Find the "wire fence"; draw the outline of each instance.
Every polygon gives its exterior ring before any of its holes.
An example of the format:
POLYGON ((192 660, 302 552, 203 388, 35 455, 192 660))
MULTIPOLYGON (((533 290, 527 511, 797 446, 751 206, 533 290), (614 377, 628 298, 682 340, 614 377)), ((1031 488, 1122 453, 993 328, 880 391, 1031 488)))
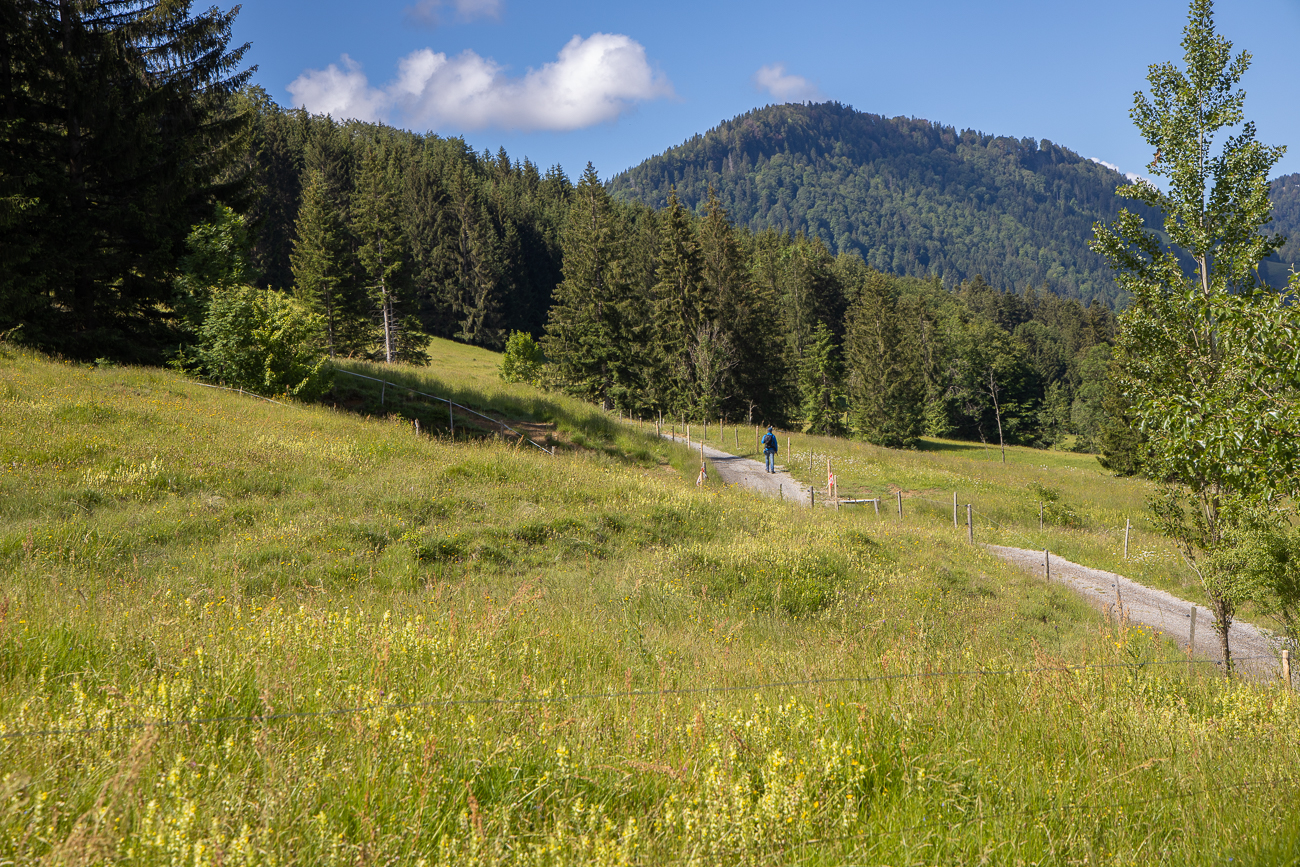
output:
POLYGON ((227 391, 241 395, 255 398, 281 406, 290 406, 290 405, 241 388, 233 388, 205 383, 199 382, 195 382, 194 384, 207 388, 227 391))
MULTIPOLYGON (((1070 673, 1094 670, 1137 669, 1169 665, 1186 665, 1186 658, 1166 658, 1131 662, 1062 664, 992 669, 964 669, 871 675, 854 677, 810 678, 739 684, 690 687, 630 689, 547 696, 442 698, 403 702, 387 702, 317 711, 286 711, 261 714, 188 717, 136 721, 113 726, 37 729, 0 733, 0 740, 56 736, 84 735, 155 728, 173 728, 228 723, 266 723, 290 720, 362 715, 367 713, 451 707, 551 705, 648 697, 728 694, 742 692, 758 692, 814 686, 859 685, 912 680, 955 679, 1054 673, 1070 673)), ((1236 661, 1247 661, 1272 657, 1242 657, 1236 661)))
MULTIPOLYGON (((453 407, 488 422, 525 440, 543 453, 553 456, 554 451, 535 442, 531 438, 501 421, 492 417, 457 403, 445 397, 433 395, 423 392, 406 385, 341 369, 336 368, 335 372, 379 383, 385 387, 392 387, 431 400, 447 404, 450 413, 453 407)), ((383 395, 381 391, 381 405, 383 401, 383 395)))
MULTIPOLYGON (((392 387, 431 400, 447 404, 449 409, 454 408, 484 420, 526 441, 545 454, 554 456, 554 451, 539 444, 526 435, 503 422, 444 397, 428 394, 405 385, 341 369, 335 368, 334 372, 379 383, 385 387, 392 387)), ((233 388, 199 382, 194 382, 201 387, 228 391, 286 407, 292 405, 240 388, 233 388)), ((384 399, 381 392, 381 404, 384 399)))

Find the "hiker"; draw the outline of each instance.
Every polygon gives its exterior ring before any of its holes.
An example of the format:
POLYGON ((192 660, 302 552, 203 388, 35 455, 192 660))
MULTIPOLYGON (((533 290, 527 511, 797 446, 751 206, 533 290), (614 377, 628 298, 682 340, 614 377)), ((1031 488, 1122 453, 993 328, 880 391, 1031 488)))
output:
POLYGON ((768 426, 766 434, 762 438, 761 442, 764 448, 767 472, 771 473, 775 473, 775 456, 779 450, 778 441, 771 426, 768 426))

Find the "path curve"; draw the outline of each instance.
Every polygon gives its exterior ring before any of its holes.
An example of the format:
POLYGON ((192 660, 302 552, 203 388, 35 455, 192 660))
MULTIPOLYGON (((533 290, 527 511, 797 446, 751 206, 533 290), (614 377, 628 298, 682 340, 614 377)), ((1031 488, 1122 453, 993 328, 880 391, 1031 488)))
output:
MULTIPOLYGON (((1196 617, 1194 654, 1223 666, 1219 638, 1212 613, 1202 605, 1196 605, 1164 591, 1145 586, 1115 573, 1088 567, 1050 555, 1050 579, 1072 588, 1096 608, 1113 617, 1117 606, 1122 605, 1125 617, 1131 622, 1151 627, 1177 642, 1186 651, 1191 633, 1191 617, 1194 609, 1196 617)), ((1234 666, 1243 676, 1253 680, 1267 680, 1279 675, 1278 644, 1271 634, 1249 623, 1237 620, 1233 622, 1229 632, 1229 647, 1234 666)), ((1040 576, 1044 574, 1045 552, 994 545, 985 545, 986 550, 1014 565, 1040 576)))
MULTIPOLYGON (((810 500, 808 488, 797 480, 779 465, 777 473, 767 473, 764 462, 731 454, 711 447, 705 444, 704 455, 708 462, 726 484, 743 486, 768 497, 777 498, 807 506, 810 500)), ((663 434, 664 438, 686 445, 698 452, 701 445, 695 441, 689 441, 679 435, 663 434)))
MULTIPOLYGON (((1116 593, 1128 621, 1151 627, 1187 648, 1193 607, 1196 614, 1194 654, 1222 666, 1223 662, 1213 616, 1208 609, 1113 573, 1080 565, 1056 556, 1050 556, 1051 580, 1069 586, 1096 608, 1113 616, 1117 606, 1116 593)), ((806 506, 810 504, 808 488, 778 466, 778 473, 768 474, 762 462, 712 448, 705 444, 704 456, 725 483, 742 486, 769 497, 777 497, 806 506)), ((1269 680, 1279 676, 1278 641, 1271 634, 1249 623, 1237 620, 1231 625, 1228 642, 1234 666, 1243 676, 1253 680, 1269 680)), ((1014 565, 1040 575, 1044 572, 1044 552, 997 545, 984 545, 986 550, 1014 565)), ((668 438, 699 450, 699 443, 664 434, 668 438)))

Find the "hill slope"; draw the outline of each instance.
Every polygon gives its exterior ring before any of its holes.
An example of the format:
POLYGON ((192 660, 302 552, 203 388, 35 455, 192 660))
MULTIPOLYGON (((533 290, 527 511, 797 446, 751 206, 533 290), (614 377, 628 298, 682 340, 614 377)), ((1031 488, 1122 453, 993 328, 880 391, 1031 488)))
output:
MULTIPOLYGON (((1082 601, 967 544, 941 504, 931 515, 911 496, 906 517, 793 508, 588 449, 545 455, 501 441, 453 442, 418 434, 398 416, 375 419, 204 388, 165 370, 71 366, 0 345, 0 754, 7 808, 0 812, 0 862, 322 864, 330 863, 537 864, 973 863, 992 850, 1009 863, 1146 863, 1152 851, 1177 864, 1292 863, 1300 850, 1293 770, 1300 761, 1300 703, 1291 692, 1253 687, 1187 666, 1177 652, 1142 630, 1108 631, 1082 601)), ((980 508, 1010 510, 1026 482, 1083 457, 1016 450, 1009 463, 897 453, 842 441, 844 470, 919 486, 978 490, 980 508)), ((437 343, 423 390, 483 387, 494 357, 437 343)), ((493 387, 469 402, 482 407, 529 398, 525 386, 493 387)), ((685 451, 625 426, 622 437, 662 456, 685 451)), ((1085 471, 1058 473, 1066 499, 1082 498, 1085 471)), ((1092 477, 1115 491, 1141 502, 1137 483, 1092 477)), ((1076 531, 1049 527, 1053 550, 1076 531)))
MULTIPOLYGON (((1023 288, 1031 284, 1086 302, 1096 297, 1112 305, 1121 299, 1107 266, 1086 247, 1094 221, 1112 219, 1127 201, 1114 195, 1125 176, 1049 141, 994 136, 914 118, 885 118, 831 102, 817 105, 776 105, 748 112, 614 177, 609 184, 614 193, 660 207, 673 185, 687 207, 699 207, 712 185, 734 220, 755 230, 767 228, 819 236, 835 251, 856 251, 877 270, 912 276, 938 274, 952 282, 981 274, 995 286, 1023 288)), ((1281 208, 1273 230, 1300 237, 1300 214, 1281 208)))

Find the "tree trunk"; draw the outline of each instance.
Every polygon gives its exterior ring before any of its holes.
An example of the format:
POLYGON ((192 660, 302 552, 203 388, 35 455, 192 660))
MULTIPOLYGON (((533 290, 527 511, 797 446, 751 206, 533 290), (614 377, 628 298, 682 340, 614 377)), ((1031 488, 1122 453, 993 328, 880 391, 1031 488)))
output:
POLYGON ((383 312, 383 321, 385 345, 385 359, 387 363, 392 363, 393 359, 392 344, 391 336, 392 332, 392 310, 391 299, 385 289, 382 294, 383 302, 382 308, 383 312))
POLYGON ((1219 635, 1221 652, 1224 662, 1224 672, 1226 677, 1231 677, 1234 669, 1230 654, 1229 639, 1229 634, 1233 616, 1232 606, 1225 600, 1212 599, 1215 616, 1215 628, 1219 635))
POLYGON ((997 398, 997 391, 992 372, 990 369, 990 391, 994 404, 995 412, 995 416, 997 423, 1002 461, 1005 464, 1005 446, 1000 418, 1000 407, 997 398))

